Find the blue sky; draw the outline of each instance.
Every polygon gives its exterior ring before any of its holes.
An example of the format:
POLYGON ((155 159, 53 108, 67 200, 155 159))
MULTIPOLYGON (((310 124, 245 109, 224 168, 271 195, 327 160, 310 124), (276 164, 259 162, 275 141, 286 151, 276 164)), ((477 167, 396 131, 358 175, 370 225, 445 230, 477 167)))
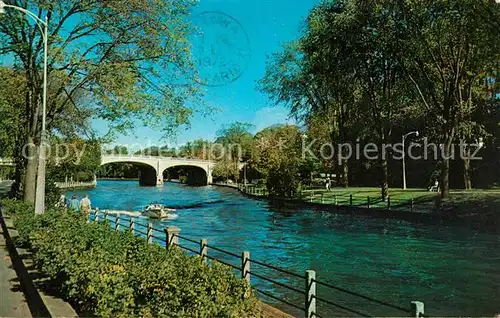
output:
MULTIPOLYGON (((254 125, 256 131, 276 123, 294 123, 293 119, 288 119, 288 111, 285 107, 276 106, 263 94, 257 91, 255 82, 264 76, 266 57, 279 50, 282 43, 298 38, 301 26, 309 11, 317 1, 313 0, 290 1, 282 0, 257 0, 253 1, 231 0, 201 0, 195 12, 218 11, 228 14, 238 21, 243 27, 248 36, 251 50, 251 54, 246 71, 235 82, 219 87, 205 87, 206 91, 205 102, 220 109, 218 112, 207 117, 196 115, 192 118, 192 124, 190 130, 181 130, 176 140, 176 144, 181 144, 197 138, 213 139, 223 123, 230 123, 235 121, 248 122, 254 125)), ((115 144, 149 143, 154 144, 166 144, 160 140, 162 133, 139 125, 134 133, 127 136, 121 135, 116 139, 115 144)), ((96 128, 102 128, 102 123, 96 123, 96 128)))

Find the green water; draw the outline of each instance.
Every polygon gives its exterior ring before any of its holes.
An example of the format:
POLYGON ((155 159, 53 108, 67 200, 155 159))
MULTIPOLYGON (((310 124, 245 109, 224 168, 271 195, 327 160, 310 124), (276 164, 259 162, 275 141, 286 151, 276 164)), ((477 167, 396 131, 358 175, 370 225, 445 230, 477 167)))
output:
MULTIPOLYGON (((250 251, 251 258, 301 274, 308 269, 316 270, 317 279, 356 292, 409 309, 411 300, 424 301, 427 315, 492 316, 500 311, 500 235, 493 233, 483 233, 464 228, 412 223, 402 221, 374 219, 301 208, 280 208, 263 201, 252 200, 231 189, 212 187, 193 188, 178 184, 167 184, 161 188, 139 187, 136 181, 100 181, 95 189, 87 191, 94 206, 103 209, 117 209, 138 210, 153 201, 177 208, 179 217, 175 220, 155 223, 158 228, 168 225, 177 225, 182 229, 181 235, 194 239, 207 238, 209 244, 238 254, 245 250, 250 251)), ((318 296, 369 315, 402 316, 406 313, 389 308, 337 291, 318 286, 318 296)), ((304 296, 253 276, 252 285, 303 307, 304 296)), ((303 279, 296 278, 252 264, 251 271, 303 290, 305 284, 303 279)), ((318 302, 318 313, 322 316, 358 316, 352 313, 318 302)), ((268 298, 261 298, 288 312, 300 315, 300 310, 268 298)), ((209 250, 209 254, 239 266, 239 259, 209 250)), ((179 240, 183 244, 197 250, 197 245, 179 240)), ((84 191, 75 191, 76 195, 82 195, 84 191)))

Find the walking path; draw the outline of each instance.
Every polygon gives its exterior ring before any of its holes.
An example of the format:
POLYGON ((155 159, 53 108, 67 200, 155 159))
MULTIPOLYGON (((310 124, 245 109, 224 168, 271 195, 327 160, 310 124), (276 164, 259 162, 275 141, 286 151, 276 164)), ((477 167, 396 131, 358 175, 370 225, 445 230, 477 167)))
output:
POLYGON ((8 252, 2 227, 0 227, 0 317, 32 317, 31 313, 23 293, 16 273, 13 267, 11 259, 8 252))

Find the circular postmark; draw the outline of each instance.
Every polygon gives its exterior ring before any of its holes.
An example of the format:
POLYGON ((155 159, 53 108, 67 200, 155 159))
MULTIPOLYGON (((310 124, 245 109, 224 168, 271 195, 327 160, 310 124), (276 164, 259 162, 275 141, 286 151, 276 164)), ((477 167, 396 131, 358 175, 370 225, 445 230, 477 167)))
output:
POLYGON ((194 58, 197 68, 199 77, 196 81, 200 84, 208 86, 222 86, 235 81, 242 75, 247 68, 251 55, 251 51, 249 38, 242 25, 234 18, 226 13, 215 11, 205 11, 196 16, 194 20, 195 25, 199 28, 200 33, 194 40, 194 58))

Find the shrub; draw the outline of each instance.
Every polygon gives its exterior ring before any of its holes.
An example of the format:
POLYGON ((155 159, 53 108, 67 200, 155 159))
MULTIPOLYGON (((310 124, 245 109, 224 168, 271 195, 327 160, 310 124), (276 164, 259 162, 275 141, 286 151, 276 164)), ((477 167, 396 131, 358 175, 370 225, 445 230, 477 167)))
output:
POLYGON ((20 231, 22 238, 31 244, 37 267, 49 278, 51 286, 55 287, 80 311, 101 316, 145 316, 206 317, 231 317, 254 316, 256 299, 246 282, 235 277, 229 268, 216 263, 208 265, 201 262, 199 257, 189 256, 177 248, 166 249, 154 244, 146 244, 145 240, 127 232, 115 232, 100 224, 87 224, 85 219, 78 214, 64 212, 57 210, 50 210, 40 216, 34 216, 33 207, 11 200, 2 203, 6 210, 13 215, 16 228, 20 231))

